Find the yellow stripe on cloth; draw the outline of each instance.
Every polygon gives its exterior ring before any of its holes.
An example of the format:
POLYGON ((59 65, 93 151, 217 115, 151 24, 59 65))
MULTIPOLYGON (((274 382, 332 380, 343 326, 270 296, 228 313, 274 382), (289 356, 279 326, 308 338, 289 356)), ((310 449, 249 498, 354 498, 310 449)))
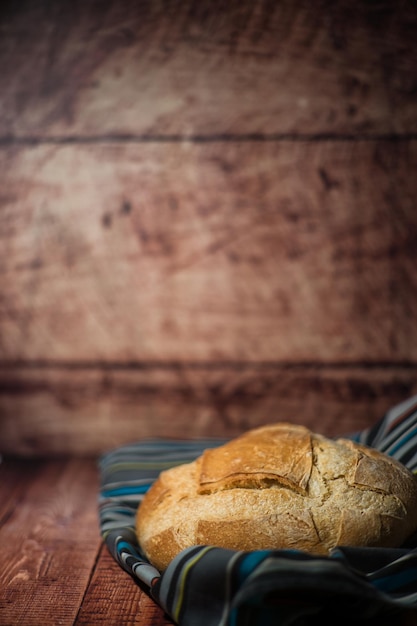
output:
POLYGON ((212 549, 211 546, 208 546, 203 549, 192 559, 187 563, 181 576, 181 581, 179 590, 178 595, 178 600, 177 600, 174 612, 174 619, 178 622, 179 617, 184 599, 184 592, 186 585, 186 581, 190 570, 206 553, 212 549))

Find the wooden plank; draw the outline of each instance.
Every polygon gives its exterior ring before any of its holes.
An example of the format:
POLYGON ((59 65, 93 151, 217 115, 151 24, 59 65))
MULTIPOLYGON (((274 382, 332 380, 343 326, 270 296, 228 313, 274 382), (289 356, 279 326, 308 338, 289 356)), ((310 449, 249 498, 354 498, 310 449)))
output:
POLYGON ((233 0, 220 6, 207 0, 177 0, 139 3, 62 1, 57 3, 24 1, 3 10, 0 43, 0 92, 2 96, 0 132, 4 137, 42 137, 177 136, 195 136, 298 133, 416 133, 417 113, 415 102, 417 55, 414 36, 417 28, 417 9, 414 2, 368 2, 341 0, 332 3, 285 0, 278 2, 233 0))
MULTIPOLYGON (((26 490, 15 509, 2 524, 0 531, 0 623, 7 625, 15 624, 72 625, 76 616, 88 584, 101 542, 97 524, 97 474, 94 461, 45 461, 40 465, 37 473, 26 472, 26 490)), ((0 468, 0 492, 4 491, 8 460, 0 468)))
POLYGON ((304 424, 314 430, 331 436, 345 434, 368 427, 381 418, 387 409, 417 393, 417 367, 364 367, 303 365, 241 365, 191 365, 111 367, 55 367, 3 369, 0 375, 0 451, 24 455, 97 454, 121 444, 149 437, 197 438, 207 436, 232 436, 252 427, 275 421, 287 421, 304 424))
POLYGON ((3 526, 18 506, 27 488, 28 475, 33 479, 37 474, 39 470, 39 462, 35 460, 23 460, 25 459, 13 460, 7 459, 7 462, 3 462, 3 459, 0 459, 3 463, 0 467, 0 528, 3 526))
POLYGON ((0 350, 4 362, 27 360, 146 362, 273 361, 415 362, 417 358, 416 324, 417 306, 416 240, 417 142, 311 142, 264 142, 200 145, 195 144, 91 146, 51 146, 3 151, 0 155, 4 194, 0 216, 1 248, 0 350))
POLYGON ((144 626, 169 626, 173 623, 156 604, 121 568, 110 555, 106 547, 102 548, 92 579, 76 620, 73 626, 113 626, 131 626, 140 624, 144 626))

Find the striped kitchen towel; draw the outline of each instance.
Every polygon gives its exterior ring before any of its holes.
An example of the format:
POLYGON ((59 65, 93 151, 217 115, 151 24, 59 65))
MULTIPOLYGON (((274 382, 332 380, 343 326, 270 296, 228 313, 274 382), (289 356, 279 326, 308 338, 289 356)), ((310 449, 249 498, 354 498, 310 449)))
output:
MULTIPOLYGON (((135 514, 143 496, 162 470, 193 460, 206 448, 221 445, 225 440, 210 439, 193 441, 147 440, 121 447, 103 456, 100 462, 101 484, 99 499, 99 518, 102 535, 111 554, 128 573, 148 589, 151 596, 178 625, 185 626, 260 626, 333 623, 337 620, 353 620, 358 623, 398 623, 405 611, 417 614, 417 535, 399 549, 338 547, 327 557, 318 557, 296 550, 268 550, 248 552, 234 551, 208 546, 197 546, 184 551, 175 558, 162 575, 142 555, 135 536, 135 514)), ((391 410, 375 426, 352 436, 355 441, 377 448, 396 458, 417 474, 417 395, 391 410)))

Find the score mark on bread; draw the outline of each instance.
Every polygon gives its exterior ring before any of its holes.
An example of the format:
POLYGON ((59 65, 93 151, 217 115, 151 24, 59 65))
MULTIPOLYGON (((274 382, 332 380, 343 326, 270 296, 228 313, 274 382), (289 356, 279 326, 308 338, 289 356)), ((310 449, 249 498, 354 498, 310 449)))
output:
POLYGON ((310 477, 312 466, 312 447, 310 433, 303 429, 290 429, 284 424, 278 424, 267 439, 262 429, 247 434, 226 444, 219 455, 219 449, 207 449, 202 456, 199 484, 199 494, 210 493, 221 489, 242 488, 259 488, 268 487, 275 482, 291 488, 301 493, 305 493, 310 477), (279 457, 276 455, 279 448, 279 457))
POLYGON ((337 545, 375 546, 398 547, 417 527, 417 480, 403 465, 378 451, 343 439, 335 441, 313 433, 304 427, 285 423, 278 423, 250 431, 220 447, 207 450, 194 462, 172 468, 162 473, 146 495, 138 510, 136 528, 139 542, 148 559, 162 571, 179 551, 193 545, 211 545, 240 550, 296 548, 317 554, 326 554, 337 545))

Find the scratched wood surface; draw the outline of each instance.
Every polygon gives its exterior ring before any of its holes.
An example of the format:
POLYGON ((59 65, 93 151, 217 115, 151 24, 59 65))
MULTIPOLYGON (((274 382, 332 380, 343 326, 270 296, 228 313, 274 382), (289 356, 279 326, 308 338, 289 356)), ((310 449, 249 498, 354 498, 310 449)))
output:
POLYGON ((0 466, 0 622, 3 626, 27 625, 64 626, 79 624, 99 625, 142 624, 146 626, 165 626, 172 623, 165 618, 163 613, 113 560, 101 542, 97 521, 97 501, 98 481, 96 465, 93 460, 59 460, 27 461, 6 458, 0 466))
POLYGON ((414 3, 336 1, 229 2, 225 8, 203 1, 117 3, 113 1, 37 2, 1 3, 0 19, 0 450, 28 455, 96 453, 123 442, 150 435, 228 435, 275 418, 301 421, 330 435, 368 426, 393 404, 416 392, 417 372, 417 212, 416 8, 414 3))
POLYGON ((97 526, 95 506, 95 493, 97 486, 93 464, 85 461, 32 463, 5 461, 0 468, 0 487, 3 512, 0 531, 1 540, 0 563, 1 580, 0 589, 0 623, 7 625, 18 624, 72 624, 89 581, 90 573, 96 559, 100 541, 97 526), (26 483, 23 491, 21 487, 23 479, 26 483))
POLYGON ((8 150, 1 152, 1 165, 9 199, 4 198, 0 224, 3 234, 1 253, 3 311, 1 317, 1 350, 6 361, 47 359, 65 361, 266 361, 417 361, 417 342, 411 342, 417 311, 417 213, 414 206, 417 195, 417 142, 291 142, 286 145, 262 142, 248 144, 107 146, 42 146, 12 154, 8 150))
POLYGON ((138 625, 147 626, 168 626, 173 625, 173 621, 165 615, 161 608, 142 590, 131 579, 112 558, 107 549, 103 546, 88 589, 83 600, 76 622, 76 626, 105 626, 109 625, 118 626, 122 624, 128 626, 138 625))
POLYGON ((263 142, 252 145, 250 155, 246 145, 128 146, 40 146, 19 152, 15 160, 8 150, 2 154, 10 199, 1 214, 3 245, 0 251, 3 284, 0 340, 2 353, 0 405, 4 414, 0 427, 3 449, 34 452, 93 451, 146 435, 223 435, 276 418, 300 420, 329 434, 363 428, 415 389, 417 350, 415 323, 417 308, 417 215, 415 211, 417 142, 399 142, 304 142, 283 146, 263 142), (294 385, 293 366, 303 366, 301 379, 294 385), (338 392, 328 391, 327 378, 337 379, 338 392), (365 396, 347 382, 354 379, 367 390, 365 396), (35 184, 29 177, 36 170, 35 184))
POLYGON ((26 1, 1 3, 0 90, 2 97, 1 133, 6 137, 29 138, 41 141, 48 137, 63 137, 154 136, 227 135, 288 133, 293 134, 349 133, 360 134, 417 132, 415 101, 417 49, 415 45, 417 14, 414 2, 382 0, 377 3, 358 0, 329 0, 232 1, 221 3, 199 0, 140 1, 133 3, 110 1, 61 0, 55 3, 26 1))

